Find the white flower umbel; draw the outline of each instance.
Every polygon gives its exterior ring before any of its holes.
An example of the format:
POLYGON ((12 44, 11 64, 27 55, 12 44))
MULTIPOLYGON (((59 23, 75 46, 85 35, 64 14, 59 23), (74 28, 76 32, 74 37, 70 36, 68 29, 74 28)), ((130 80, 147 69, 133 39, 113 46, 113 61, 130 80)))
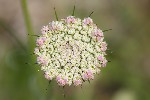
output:
POLYGON ((105 57, 107 48, 107 44, 104 40, 104 36, 102 30, 101 30, 94 24, 92 19, 89 17, 82 20, 73 16, 68 16, 67 18, 63 19, 60 20, 62 21, 53 21, 48 24, 50 25, 43 26, 41 30, 42 35, 41 36, 37 38, 35 51, 34 52, 37 56, 37 63, 41 66, 41 70, 43 70, 45 74, 45 78, 49 80, 56 79, 58 85, 62 86, 74 84, 76 86, 81 85, 85 81, 89 81, 94 79, 94 74, 98 74, 100 72, 100 68, 106 66, 107 62, 106 58, 105 57))

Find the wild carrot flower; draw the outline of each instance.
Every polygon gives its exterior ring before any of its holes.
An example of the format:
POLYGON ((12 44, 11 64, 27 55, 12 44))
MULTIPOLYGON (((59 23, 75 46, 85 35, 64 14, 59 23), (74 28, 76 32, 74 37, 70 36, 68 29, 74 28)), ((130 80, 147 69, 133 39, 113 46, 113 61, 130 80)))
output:
POLYGON ((43 70, 45 74, 44 74, 46 79, 50 80, 55 79, 60 86, 70 85, 74 84, 75 86, 82 85, 83 82, 92 80, 94 79, 94 75, 99 73, 101 67, 105 67, 107 63, 107 61, 105 57, 107 48, 107 44, 104 40, 104 36, 103 31, 96 26, 97 25, 93 23, 93 20, 89 17, 82 20, 73 16, 68 16, 68 17, 59 21, 53 21, 51 22, 47 25, 42 27, 41 32, 42 34, 37 38, 35 51, 34 52, 37 56, 37 63, 41 66, 41 70, 43 70))

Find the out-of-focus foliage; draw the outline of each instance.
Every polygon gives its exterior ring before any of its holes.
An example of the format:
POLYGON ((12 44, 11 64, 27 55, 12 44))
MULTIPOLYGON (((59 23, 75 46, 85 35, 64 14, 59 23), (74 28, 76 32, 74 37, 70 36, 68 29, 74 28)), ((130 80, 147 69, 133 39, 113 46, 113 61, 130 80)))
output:
POLYGON ((97 76, 94 80, 89 83, 85 83, 82 87, 65 87, 64 89, 57 86, 53 80, 50 84, 43 76, 43 72, 37 70, 41 69, 35 64, 35 60, 30 60, 34 57, 32 53, 28 51, 28 46, 27 37, 33 37, 28 35, 25 24, 24 15, 22 11, 21 0, 0 0, 0 100, 60 100, 64 99, 73 100, 150 100, 150 85, 150 45, 149 47, 150 40, 150 19, 150 11, 149 13, 150 5, 150 0, 123 0, 125 1, 117 0, 27 0, 28 8, 31 20, 33 26, 34 34, 39 34, 42 26, 55 19, 53 8, 55 5, 59 18, 62 18, 71 14, 74 4, 76 4, 76 10, 75 15, 78 17, 83 18, 89 15, 93 11, 92 17, 95 23, 103 30, 112 28, 112 31, 105 32, 105 38, 108 44, 109 48, 107 59, 111 61, 107 66, 108 67, 102 69, 101 74, 97 76), (65 92, 65 98, 63 97, 65 92))

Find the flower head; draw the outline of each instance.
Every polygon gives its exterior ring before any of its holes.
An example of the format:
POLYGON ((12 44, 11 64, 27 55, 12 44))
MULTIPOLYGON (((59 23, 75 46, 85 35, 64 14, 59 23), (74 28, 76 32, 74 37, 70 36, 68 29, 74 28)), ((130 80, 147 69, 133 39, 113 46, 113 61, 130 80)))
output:
POLYGON ((107 48, 107 43, 103 41, 104 39, 104 35, 102 31, 94 24, 92 19, 89 17, 82 20, 73 16, 68 16, 68 17, 59 21, 53 21, 48 24, 50 25, 43 26, 41 30, 41 36, 37 39, 36 44, 37 44, 35 49, 34 52, 37 56, 37 63, 41 66, 41 70, 45 71, 44 72, 45 78, 49 80, 55 79, 58 84, 58 85, 63 86, 68 85, 72 85, 72 84, 76 86, 81 85, 85 81, 89 81, 94 79, 94 75, 99 73, 101 67, 105 67, 107 63, 107 61, 105 57, 107 48))

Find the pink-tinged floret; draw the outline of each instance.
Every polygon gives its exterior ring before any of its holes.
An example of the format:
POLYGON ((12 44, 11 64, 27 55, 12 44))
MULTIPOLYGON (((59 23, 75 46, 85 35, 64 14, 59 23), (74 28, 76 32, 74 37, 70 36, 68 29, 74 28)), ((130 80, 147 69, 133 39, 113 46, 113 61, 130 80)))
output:
POLYGON ((48 61, 41 56, 40 56, 38 57, 37 58, 37 63, 38 63, 44 66, 44 65, 48 65, 48 61))
POLYGON ((52 77, 50 76, 48 72, 45 72, 44 74, 46 79, 51 80, 52 80, 52 77))
POLYGON ((70 16, 66 18, 66 22, 67 24, 74 23, 75 23, 76 19, 72 16, 70 16))
POLYGON ((79 78, 78 80, 74 80, 74 85, 77 86, 82 84, 82 82, 79 78))
POLYGON ((42 46, 44 43, 46 39, 47 38, 42 37, 40 38, 38 38, 36 42, 36 43, 38 46, 42 46))
POLYGON ((85 25, 89 25, 93 24, 93 20, 89 17, 87 19, 86 17, 83 21, 83 22, 85 25))
POLYGON ((102 61, 102 67, 105 67, 108 61, 105 59, 102 61))
POLYGON ((100 55, 99 57, 98 55, 98 60, 101 61, 105 60, 104 59, 104 57, 100 55))
POLYGON ((35 48, 34 51, 35 54, 38 54, 39 53, 39 49, 37 48, 35 48))
POLYGON ((87 72, 89 80, 93 80, 94 78, 93 71, 92 70, 88 70, 87 72))
POLYGON ((102 42, 101 45, 101 49, 100 47, 101 51, 105 52, 107 49, 107 43, 106 42, 102 42))
POLYGON ((43 61, 43 58, 40 56, 38 58, 37 56, 37 61, 40 65, 43 61))
POLYGON ((104 35, 103 34, 102 30, 98 29, 96 29, 91 33, 95 36, 96 36, 97 41, 102 41, 104 35))
POLYGON ((101 66, 104 67, 105 67, 108 61, 102 56, 100 56, 102 55, 98 56, 98 60, 101 61, 101 66))
POLYGON ((102 37, 98 36, 96 37, 97 41, 102 41, 104 39, 102 37))
POLYGON ((51 25, 50 29, 53 30, 57 30, 58 28, 55 22, 53 21, 51 24, 51 25))
POLYGON ((99 29, 97 35, 98 36, 103 37, 104 36, 102 30, 99 29))
POLYGON ((50 25, 50 29, 51 31, 55 31, 62 30, 63 27, 58 21, 54 22, 56 21, 51 21, 53 22, 49 23, 50 25))
POLYGON ((68 79, 66 78, 63 79, 62 77, 58 76, 57 76, 56 80, 58 84, 58 85, 63 86, 64 86, 68 83, 68 79))
POLYGON ((87 72, 83 74, 83 79, 86 80, 93 80, 94 79, 94 75, 92 71, 93 70, 88 69, 90 70, 85 71, 87 72))
POLYGON ((41 30, 42 35, 43 34, 46 34, 49 30, 48 24, 47 26, 43 26, 41 30))
POLYGON ((83 79, 86 80, 88 80, 88 74, 86 73, 83 74, 83 79))
POLYGON ((61 79, 60 75, 59 77, 58 75, 56 78, 57 81, 61 79))
POLYGON ((98 29, 96 29, 93 31, 93 35, 103 37, 104 36, 102 30, 98 29))

